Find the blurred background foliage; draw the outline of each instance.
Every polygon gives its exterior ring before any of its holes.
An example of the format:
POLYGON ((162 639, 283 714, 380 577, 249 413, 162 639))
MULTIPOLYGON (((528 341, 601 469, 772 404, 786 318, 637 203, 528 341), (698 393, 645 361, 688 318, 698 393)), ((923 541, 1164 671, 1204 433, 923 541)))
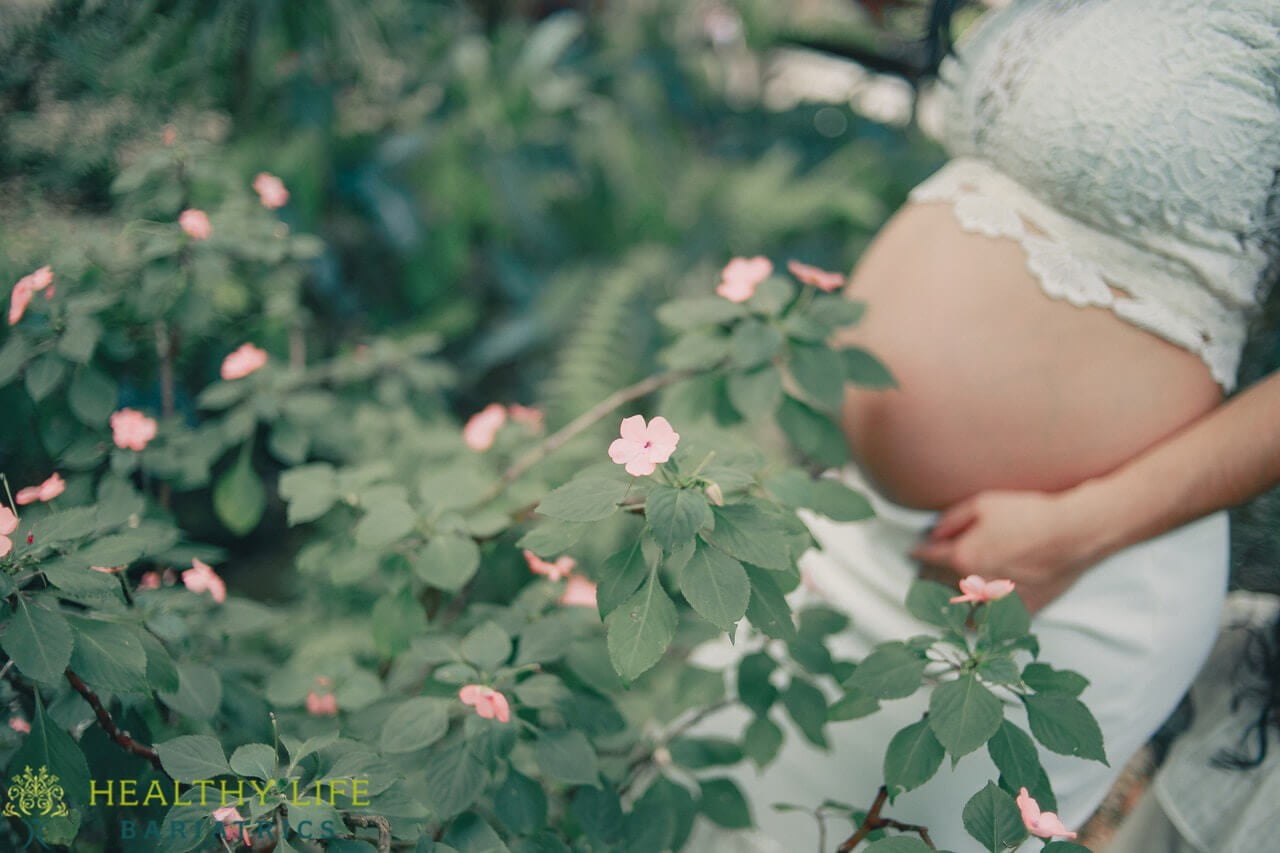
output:
MULTIPOLYGON (((43 263, 91 281, 127 222, 172 222, 183 207, 212 204, 226 189, 191 175, 187 197, 146 195, 151 209, 130 209, 128 175, 160 150, 167 126, 188 158, 211 152, 246 185, 259 170, 281 175, 292 195, 280 218, 291 230, 320 237, 312 256, 292 272, 299 312, 259 311, 260 268, 227 266, 212 272, 226 281, 201 333, 206 350, 187 348, 178 363, 177 408, 195 423, 194 393, 215 375, 217 360, 250 333, 277 352, 303 345, 313 356, 335 356, 381 336, 437 333, 458 376, 448 404, 462 418, 493 400, 544 404, 552 427, 626 383, 651 372, 663 335, 649 308, 675 295, 707 291, 719 266, 735 253, 795 257, 833 269, 849 269, 879 224, 944 156, 912 119, 907 84, 788 46, 789 38, 872 43, 873 25, 851 0, 808 0, 780 5, 763 0, 319 0, 303 5, 277 0, 14 0, 0 15, 0 282, 11 282, 43 263)), ((43 476, 53 455, 21 386, 0 389, 0 467, 21 483, 43 476)), ((1270 520, 1280 514, 1260 503, 1238 525, 1237 562, 1274 565, 1270 520)), ((130 373, 124 352, 113 365, 123 403, 161 409, 159 377, 130 373)), ((907 9, 901 31, 924 31, 907 9)), ((1275 347, 1267 343, 1259 359, 1272 367, 1275 347)))
MULTIPOLYGON (((301 346, 314 358, 340 354, 380 337, 435 332, 459 375, 448 403, 463 418, 492 400, 544 404, 553 427, 622 385, 652 372, 663 337, 650 309, 675 295, 706 292, 730 255, 760 253, 846 270, 910 186, 941 162, 941 151, 911 124, 907 88, 838 61, 781 49, 788 33, 867 28, 851 2, 724 4, 651 0, 576 3, 324 0, 301 7, 281 0, 152 0, 136 3, 24 0, 0 11, 0 280, 13 281, 45 262, 86 282, 104 276, 127 223, 170 223, 188 205, 212 210, 238 191, 224 175, 278 174, 292 194, 279 216, 291 231, 319 237, 295 273, 297 311, 271 311, 260 266, 223 264, 214 302, 177 362, 176 410, 195 422, 194 392, 212 380, 220 357, 249 336, 278 353, 301 346), (189 163, 179 191, 136 192, 165 156, 189 163), (895 125, 853 110, 860 91, 871 113, 890 111, 895 125)), ((0 407, 18 415, 0 422, 0 467, 21 483, 43 474, 55 454, 20 385, 7 386, 0 407)), ((108 369, 121 384, 120 403, 162 409, 159 376, 130 372, 127 346, 108 369)))

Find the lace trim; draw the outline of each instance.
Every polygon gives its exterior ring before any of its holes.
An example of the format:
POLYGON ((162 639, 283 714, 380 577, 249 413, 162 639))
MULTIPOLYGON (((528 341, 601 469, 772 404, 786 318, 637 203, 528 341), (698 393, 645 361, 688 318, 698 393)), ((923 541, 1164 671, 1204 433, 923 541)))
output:
MULTIPOLYGON (((1024 200, 983 178, 995 171, 975 161, 959 157, 910 192, 910 202, 949 202, 962 229, 992 237, 1007 237, 1018 241, 1025 253, 1028 270, 1039 280, 1042 290, 1053 299, 1065 301, 1077 307, 1097 306, 1112 310, 1119 318, 1153 333, 1201 357, 1216 382, 1229 392, 1233 387, 1242 342, 1217 340, 1210 327, 1160 301, 1132 294, 1122 281, 1107 275, 1101 264, 1049 235, 1053 229, 1024 200)), ((1191 285, 1170 281, 1170 287, 1191 285)))

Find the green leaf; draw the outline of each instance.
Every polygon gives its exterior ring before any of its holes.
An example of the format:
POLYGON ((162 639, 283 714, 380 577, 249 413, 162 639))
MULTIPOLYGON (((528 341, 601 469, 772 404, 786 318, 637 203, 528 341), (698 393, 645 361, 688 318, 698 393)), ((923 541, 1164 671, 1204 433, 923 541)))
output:
POLYGON ((252 777, 264 780, 278 778, 276 749, 271 745, 256 743, 241 745, 233 752, 228 765, 237 776, 252 777))
POLYGON ((753 626, 770 637, 788 641, 795 639, 798 635, 793 621, 790 607, 772 574, 749 565, 746 568, 751 584, 751 593, 746 615, 753 626))
POLYGON ((751 592, 749 579, 741 564, 730 556, 699 541, 692 555, 680 573, 680 585, 682 593, 696 612, 721 630, 728 630, 745 615, 751 592))
POLYGON ((966 830, 988 850, 999 851, 1018 846, 1027 838, 1028 834, 1015 801, 1011 796, 989 780, 985 787, 967 802, 962 813, 962 819, 966 830))
POLYGON ((599 785, 596 752, 584 734, 576 730, 543 731, 535 744, 534 753, 539 769, 548 777, 570 784, 599 785))
POLYGON ((58 611, 46 608, 19 594, 13 617, 6 631, 0 635, 0 646, 24 676, 43 683, 54 684, 62 680, 64 671, 70 662, 74 642, 71 628, 65 617, 58 611))
POLYGON ((1038 693, 1061 693, 1078 697, 1090 683, 1088 679, 1076 672, 1068 670, 1057 670, 1045 663, 1033 662, 1026 665, 1022 672, 1022 679, 1027 685, 1038 693))
POLYGON ((962 630, 968 617, 969 608, 962 604, 951 604, 948 600, 958 594, 955 590, 937 582, 924 580, 915 580, 909 589, 906 601, 907 610, 917 618, 930 624, 958 631, 962 630))
POLYGON ((978 665, 976 671, 977 675, 989 683, 1004 685, 1013 685, 1021 681, 1017 665, 1011 657, 1006 654, 997 653, 993 656, 985 659, 978 665))
POLYGON ((529 663, 544 663, 560 659, 567 650, 567 642, 582 630, 583 620, 574 608, 566 608, 551 613, 533 622, 521 631, 519 639, 519 652, 514 664, 521 665, 529 663))
POLYGON ((428 697, 416 697, 399 704, 387 718, 381 730, 379 748, 382 753, 402 753, 414 751, 428 746, 442 738, 448 730, 451 702, 442 698, 428 697))
POLYGON ((1020 597, 1015 593, 1006 596, 983 606, 984 613, 980 613, 977 618, 979 625, 979 639, 994 644, 1023 637, 1030 632, 1030 615, 1020 597))
POLYGON ((460 813, 470 806, 483 791, 488 783, 488 773, 484 766, 472 752, 466 740, 456 738, 443 746, 428 751, 422 763, 424 786, 428 801, 438 819, 446 819, 460 813))
POLYGON ((589 838, 607 846, 607 849, 616 849, 618 841, 623 829, 624 819, 618 794, 611 789, 594 788, 589 786, 583 786, 576 789, 573 793, 571 810, 573 817, 589 838))
POLYGON ((4 345, 0 347, 0 387, 7 385, 17 376, 29 354, 29 349, 26 339, 20 331, 11 328, 4 345))
POLYGON ((694 770, 703 769, 708 767, 735 764, 743 759, 743 751, 735 741, 721 737, 678 737, 669 743, 672 760, 679 766, 694 770))
POLYGON ((218 712, 221 702, 223 691, 221 679, 217 671, 205 665, 188 661, 175 664, 178 675, 178 685, 176 690, 168 691, 156 685, 157 694, 165 705, 181 714, 198 719, 210 719, 218 712))
POLYGON ((881 699, 898 699, 911 695, 919 688, 927 661, 922 654, 903 643, 894 641, 878 645, 857 667, 853 674, 845 683, 844 687, 881 699))
POLYGON ((731 829, 747 828, 752 825, 749 807, 741 791, 733 781, 727 778, 714 778, 700 781, 699 810, 713 822, 723 827, 731 829))
POLYGON ((625 681, 631 681, 649 669, 660 659, 673 638, 677 621, 676 609, 653 573, 649 580, 625 602, 613 610, 605 620, 608 653, 614 668, 625 681))
POLYGON ((822 729, 827 721, 827 707, 824 695, 817 687, 803 679, 793 676, 788 686, 781 694, 783 705, 805 738, 816 745, 825 749, 828 745, 822 729))
POLYGON ((265 490, 260 479, 253 469, 251 459, 251 444, 246 442, 235 465, 220 477, 213 490, 213 503, 216 514, 229 531, 238 536, 244 536, 256 528, 264 513, 266 502, 265 490))
POLYGON ((268 441, 268 449, 276 458, 287 465, 299 465, 305 461, 310 444, 310 437, 304 429, 290 420, 278 420, 272 427, 268 441))
POLYGON ((536 508, 537 513, 565 521, 590 522, 602 520, 612 515, 628 489, 628 482, 624 480, 613 480, 594 477, 579 477, 549 493, 536 508))
POLYGON ((1050 842, 1042 849, 1041 853, 1091 853, 1088 847, 1072 842, 1059 840, 1050 842))
POLYGON ((777 423, 787 437, 801 453, 817 462, 829 467, 836 467, 844 464, 848 459, 848 447, 843 433, 829 416, 786 394, 776 414, 777 423))
POLYGON ((147 662, 146 655, 136 629, 122 625, 69 615, 68 620, 75 634, 75 647, 71 657, 70 667, 91 687, 114 692, 146 693, 149 688, 146 673, 147 662))
POLYGON ((20 773, 28 766, 38 773, 41 767, 47 767, 50 773, 58 777, 65 793, 75 802, 81 802, 90 785, 90 772, 84 755, 79 744, 48 715, 38 691, 34 695, 34 713, 31 722, 31 730, 22 740, 21 744, 9 760, 8 768, 10 776, 20 773))
POLYGON ((743 657, 739 663, 736 684, 739 697, 743 704, 763 718, 778 696, 778 690, 769 680, 777 665, 771 656, 763 652, 755 652, 743 657))
POLYGON ((1003 786, 1013 792, 1025 786, 1045 811, 1057 811, 1056 801, 1031 736, 1015 724, 1005 720, 998 731, 988 742, 987 747, 990 757, 1000 773, 1003 786))
POLYGON ((758 369, 731 373, 727 378, 726 388, 729 399, 736 410, 745 418, 752 419, 769 416, 776 410, 782 399, 782 383, 778 370, 770 364, 758 369))
POLYGON ((1031 731, 1038 741, 1053 752, 1095 760, 1107 765, 1102 734, 1096 720, 1086 706, 1076 698, 1063 693, 1040 693, 1021 697, 1026 707, 1031 731))
POLYGON ((704 297, 673 300, 662 305, 657 309, 656 314, 659 321, 670 328, 680 330, 694 328, 700 326, 713 326, 745 316, 747 312, 745 307, 720 297, 704 297))
POLYGON ((516 543, 517 548, 530 550, 544 559, 552 559, 564 553, 577 543, 593 526, 588 523, 577 523, 548 519, 542 521, 522 536, 516 543))
POLYGON ((198 780, 211 780, 218 776, 230 774, 231 770, 219 741, 213 737, 202 735, 185 735, 155 745, 162 765, 166 773, 178 782, 192 783, 198 780))
POLYGON ((783 337, 780 331, 773 326, 753 318, 739 323, 733 330, 730 346, 732 363, 739 368, 752 368, 767 362, 780 351, 783 341, 783 337))
POLYGON ((850 690, 828 709, 828 721, 833 722, 861 718, 869 715, 879 710, 879 699, 857 690, 850 690))
POLYGON ((641 585, 654 567, 647 560, 639 538, 634 544, 608 557, 601 570, 601 578, 597 587, 597 601, 599 614, 602 620, 607 618, 614 609, 631 597, 641 585))
POLYGON ((355 541, 366 548, 377 549, 384 548, 402 538, 414 530, 417 522, 417 514, 407 501, 397 497, 388 497, 373 503, 355 528, 355 541))
POLYGON ((661 362, 673 370, 699 370, 713 367, 720 363, 729 353, 731 341, 729 337, 719 333, 699 330, 687 333, 681 336, 671 345, 662 351, 659 356, 661 362))
POLYGON ((898 794, 916 789, 933 777, 941 764, 945 752, 925 718, 898 731, 889 742, 884 759, 884 772, 885 784, 893 800, 898 794))
POLYGON ((547 797, 541 785, 512 768, 508 771, 506 779, 494 794, 494 812, 511 833, 518 834, 526 833, 544 825, 547 817, 547 797))
POLYGON ((775 758, 781 747, 784 736, 782 730, 766 717, 755 717, 744 732, 742 750, 745 756, 751 760, 758 768, 763 768, 775 758))
POLYGON ((804 505, 834 521, 845 522, 859 521, 874 517, 874 509, 866 496, 850 488, 840 481, 824 477, 816 480, 811 484, 809 501, 804 505))
POLYGON ((779 529, 773 518, 753 503, 743 503, 720 507, 711 507, 715 521, 712 529, 702 531, 700 535, 708 543, 742 562, 780 571, 793 571, 796 563, 785 539, 786 532, 779 529))
POLYGON ((789 369, 801 388, 808 394, 813 401, 829 411, 838 412, 843 404, 845 377, 841 356, 824 346, 811 346, 793 343, 790 349, 789 369))
POLYGON ((845 375, 849 381, 864 387, 875 389, 897 388, 896 381, 886 366, 877 358, 865 349, 854 347, 849 347, 839 351, 844 364, 845 375))
POLYGON ((481 670, 491 671, 506 662, 512 652, 512 641, 509 634, 493 621, 486 621, 471 630, 460 642, 460 651, 464 659, 474 664, 481 670))
POLYGON ((60 384, 66 372, 67 364, 63 359, 51 353, 47 353, 38 357, 27 365, 25 377, 27 391, 34 402, 40 402, 60 384))
POLYGON ((289 502, 287 519, 290 526, 317 519, 331 508, 338 496, 337 481, 333 467, 324 462, 295 467, 282 473, 279 480, 279 490, 282 497, 289 502))
POLYGON ((386 657, 391 657, 408 648, 409 640, 426 630, 427 620, 424 610, 407 588, 396 593, 388 594, 378 599, 372 608, 371 619, 374 641, 379 653, 386 657))
POLYGON ((999 729, 1003 714, 1001 700, 971 675, 964 675, 957 679, 940 684, 930 696, 929 723, 938 739, 955 760, 985 744, 999 729))
POLYGON ((552 708, 567 700, 572 700, 572 695, 560 677, 547 673, 537 673, 515 685, 513 691, 522 705, 538 708, 552 708))
POLYGON ((415 572, 419 578, 431 586, 450 591, 460 590, 474 576, 479 567, 481 559, 479 547, 472 538, 451 534, 442 534, 434 537, 413 561, 415 572))
POLYGON ((138 632, 146 657, 146 677, 149 684, 155 691, 177 692, 180 684, 179 674, 174 660, 162 643, 154 634, 144 629, 138 632))
POLYGON ((699 529, 712 521, 711 507, 701 492, 691 488, 679 489, 656 483, 649 491, 645 504, 646 524, 654 540, 665 552, 669 553, 693 539, 699 529))
POLYGON ((106 375, 92 368, 83 368, 73 377, 68 393, 68 401, 72 411, 79 420, 87 426, 98 427, 105 425, 115 408, 118 396, 118 389, 116 383, 106 375))

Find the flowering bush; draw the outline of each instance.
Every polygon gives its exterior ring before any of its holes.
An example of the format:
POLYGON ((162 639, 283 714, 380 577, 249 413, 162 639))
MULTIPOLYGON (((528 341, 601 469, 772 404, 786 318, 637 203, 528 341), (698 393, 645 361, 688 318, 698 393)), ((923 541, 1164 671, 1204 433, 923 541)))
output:
MULTIPOLYGON (((858 322, 862 306, 832 292, 833 273, 792 263, 799 287, 762 258, 730 261, 714 294, 664 304, 657 316, 673 333, 663 372, 619 391, 548 435, 536 408, 493 403, 459 426, 439 401, 452 372, 431 357, 432 341, 408 338, 313 362, 298 352, 284 364, 249 342, 222 358, 219 374, 197 397, 204 416, 193 425, 164 403, 156 414, 118 405, 117 388, 98 367, 100 337, 108 328, 157 341, 151 358, 162 383, 176 356, 173 341, 201 326, 200 304, 217 297, 204 265, 287 265, 310 250, 306 238, 284 235, 270 217, 281 188, 259 181, 256 213, 239 187, 214 212, 219 228, 183 213, 187 241, 165 226, 144 230, 119 278, 153 283, 144 300, 122 289, 112 301, 64 276, 54 297, 16 323, 0 355, 5 382, 23 380, 34 405, 50 413, 69 410, 79 424, 59 457, 60 470, 3 508, 3 649, 14 671, 6 683, 16 737, 30 723, 9 767, 49 767, 71 808, 42 829, 48 839, 109 838, 124 819, 152 821, 157 851, 199 850, 212 839, 285 850, 368 842, 380 849, 680 849, 696 816, 736 827, 750 816, 735 784, 704 771, 746 756, 766 766, 779 749, 771 652, 744 658, 732 696, 719 673, 679 663, 698 641, 748 621, 790 653, 786 710, 809 736, 936 682, 929 713, 886 745, 885 797, 923 785, 943 762, 986 746, 1001 773, 965 807, 965 827, 994 852, 1034 834, 1061 835, 1037 747, 1103 761, 1098 727, 1077 697, 1084 679, 1036 661, 1028 614, 1008 582, 965 579, 962 596, 934 583, 917 583, 906 605, 939 633, 880 646, 862 663, 832 660, 821 640, 844 625, 834 611, 795 623, 786 595, 799 582, 796 560, 813 542, 796 509, 850 522, 870 515, 866 498, 816 472, 845 461, 845 444, 835 420, 847 382, 885 388, 893 377, 870 352, 828 347, 833 330, 858 322), (303 537, 296 561, 302 583, 295 601, 268 607, 230 591, 215 567, 222 556, 183 528, 172 498, 210 483, 213 509, 229 530, 247 534, 277 500, 303 537), (689 715, 722 702, 741 702, 757 716, 741 743, 703 751, 682 734, 689 715), (565 483, 549 481, 543 459, 621 412, 618 437, 565 483), (721 421, 772 419, 796 450, 769 456, 723 432, 721 421), (95 800, 111 779, 189 792, 219 784, 217 802, 158 796, 153 801, 95 800), (1004 719, 1000 691, 1025 705, 1032 734, 1004 719), (675 756, 703 778, 693 790, 660 771, 675 756), (262 442, 282 472, 275 485, 263 480, 256 450, 262 442), (631 414, 647 396, 662 389, 668 414, 631 414), (845 696, 829 707, 815 681, 838 681, 845 696), (239 232, 238 243, 214 243, 223 230, 239 232), (611 543, 611 557, 585 558, 611 543)), ((858 828, 848 846, 888 826, 881 798, 866 814, 845 810, 858 828)), ((897 836, 867 849, 908 850, 915 840, 897 836)), ((182 162, 164 156, 150 163, 159 177, 182 162)))

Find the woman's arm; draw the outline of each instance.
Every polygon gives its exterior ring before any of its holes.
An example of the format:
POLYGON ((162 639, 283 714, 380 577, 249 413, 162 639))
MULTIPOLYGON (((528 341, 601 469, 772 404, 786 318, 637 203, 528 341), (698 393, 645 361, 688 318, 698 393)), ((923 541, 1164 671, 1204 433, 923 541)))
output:
POLYGON ((1084 570, 1110 554, 1222 508, 1244 503, 1280 482, 1280 372, 1252 386, 1112 472, 1062 492, 984 491, 951 507, 942 514, 927 540, 912 555, 929 565, 963 575, 1014 578, 1032 608, 1042 606, 1069 586, 1084 570))

